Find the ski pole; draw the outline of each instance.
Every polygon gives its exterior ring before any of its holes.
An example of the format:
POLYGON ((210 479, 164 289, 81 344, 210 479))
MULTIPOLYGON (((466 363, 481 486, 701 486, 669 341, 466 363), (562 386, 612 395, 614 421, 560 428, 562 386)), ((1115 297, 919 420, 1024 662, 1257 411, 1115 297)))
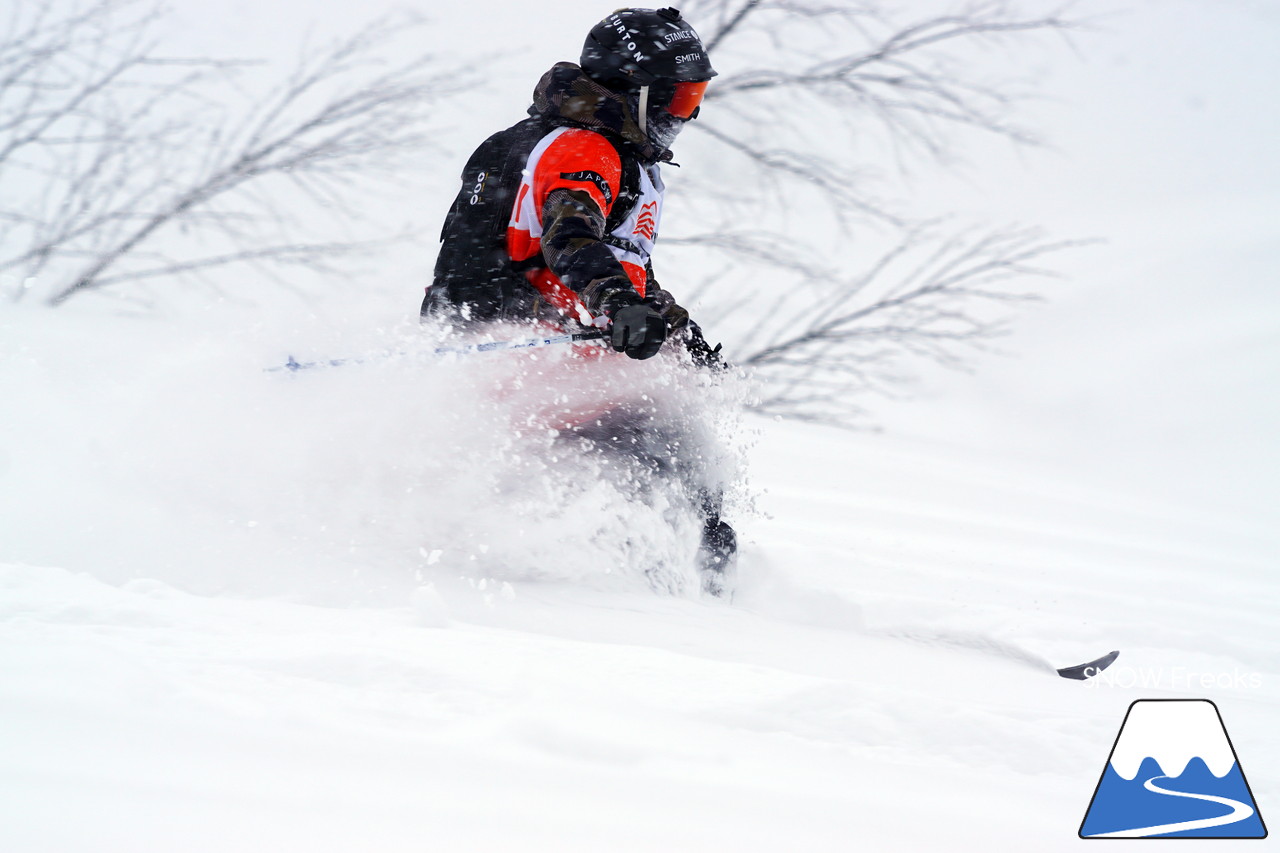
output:
MULTIPOLYGON (((450 347, 439 347, 426 354, 431 356, 458 355, 486 352, 537 348, 554 345, 602 339, 606 333, 602 330, 594 329, 581 332, 561 334, 521 340, 488 342, 450 347)), ((406 351, 401 350, 378 356, 341 358, 299 363, 291 354, 286 364, 264 368, 265 372, 287 371, 294 372, 298 370, 341 366, 408 355, 406 351)))

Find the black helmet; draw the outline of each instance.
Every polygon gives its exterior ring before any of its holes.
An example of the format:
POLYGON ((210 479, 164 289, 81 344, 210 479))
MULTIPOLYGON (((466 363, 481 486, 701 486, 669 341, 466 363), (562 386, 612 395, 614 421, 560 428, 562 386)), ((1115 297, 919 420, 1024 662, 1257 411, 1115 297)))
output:
POLYGON ((700 38, 674 8, 657 9, 620 9, 604 19, 589 31, 579 64, 589 76, 609 88, 622 91, 635 90, 662 80, 676 82, 704 82, 716 76, 700 38))

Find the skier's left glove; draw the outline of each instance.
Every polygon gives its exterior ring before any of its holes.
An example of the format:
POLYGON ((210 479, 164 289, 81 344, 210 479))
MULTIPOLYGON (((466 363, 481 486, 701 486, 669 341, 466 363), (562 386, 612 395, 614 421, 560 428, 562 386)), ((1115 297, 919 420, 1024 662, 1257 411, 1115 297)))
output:
POLYGON ((649 300, 641 300, 636 294, 626 294, 630 299, 612 299, 605 312, 611 321, 609 340, 613 349, 635 359, 646 359, 656 355, 666 338, 668 330, 667 322, 653 307, 649 300))

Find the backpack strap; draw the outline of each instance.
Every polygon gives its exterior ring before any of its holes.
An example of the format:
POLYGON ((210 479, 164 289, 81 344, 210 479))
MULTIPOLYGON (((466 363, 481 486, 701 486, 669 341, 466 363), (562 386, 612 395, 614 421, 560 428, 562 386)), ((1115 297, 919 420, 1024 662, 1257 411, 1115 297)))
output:
MULTIPOLYGON (((620 159, 623 164, 621 182, 617 198, 606 221, 605 230, 606 235, 610 235, 629 217, 640 197, 640 163, 634 155, 629 155, 626 149, 615 145, 618 151, 620 159)), ((605 243, 615 238, 606 237, 605 243)))

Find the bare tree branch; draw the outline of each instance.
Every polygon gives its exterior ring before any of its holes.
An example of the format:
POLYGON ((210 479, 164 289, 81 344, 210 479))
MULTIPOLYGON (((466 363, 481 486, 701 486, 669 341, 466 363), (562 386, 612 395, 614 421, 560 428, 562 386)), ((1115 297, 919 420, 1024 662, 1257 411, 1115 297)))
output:
POLYGON ((779 321, 757 326, 754 342, 737 361, 764 378, 768 390, 756 408, 775 414, 794 410, 803 400, 809 418, 834 423, 845 422, 863 408, 850 403, 854 394, 870 391, 883 393, 902 378, 899 367, 909 357, 925 358, 953 368, 965 367, 964 350, 977 351, 1003 333, 1009 316, 999 308, 1040 299, 1027 280, 1055 275, 1039 263, 1053 253, 1083 245, 1080 241, 1049 241, 1030 230, 999 231, 942 238, 927 230, 913 233, 884 254, 866 272, 823 287, 789 291, 784 314, 773 314, 779 321))
POLYGON ((1041 261, 1078 243, 1047 240, 1032 229, 960 229, 935 211, 913 216, 905 190, 887 191, 886 171, 868 169, 886 159, 903 175, 920 164, 944 164, 972 133, 1003 138, 1021 146, 1039 143, 1035 134, 1015 121, 1017 108, 1026 96, 1016 72, 992 79, 992 46, 1026 50, 1045 36, 1066 36, 1076 25, 1057 11, 1024 14, 1014 1, 962 0, 945 13, 911 13, 909 4, 877 0, 856 4, 819 0, 692 0, 686 14, 704 26, 719 75, 708 89, 702 114, 686 134, 710 163, 709 178, 689 177, 720 209, 697 208, 697 234, 664 235, 664 242, 721 253, 735 274, 719 270, 701 294, 720 313, 730 359, 752 369, 765 385, 758 409, 789 417, 849 424, 865 412, 854 400, 867 392, 889 393, 909 376, 908 364, 922 359, 953 367, 1004 333, 1012 308, 1038 298, 1031 284, 1049 274, 1041 261), (745 282, 760 282, 748 296, 745 282))
POLYGON ((80 293, 140 280, 183 276, 230 263, 278 263, 320 269, 344 254, 361 252, 381 239, 351 239, 341 233, 359 218, 357 199, 409 166, 406 155, 430 147, 426 121, 434 104, 460 88, 460 74, 438 71, 431 55, 393 64, 383 59, 394 40, 414 26, 402 20, 382 20, 304 58, 288 77, 262 97, 244 86, 250 102, 239 112, 228 100, 237 76, 259 63, 159 55, 152 32, 163 12, 145 0, 91 0, 87 6, 61 0, 21 2, 0 38, 0 181, 7 189, 0 201, 0 270, 19 283, 10 293, 17 300, 34 290, 55 306, 80 293), (318 228, 320 212, 333 224, 318 228))
POLYGON ((715 50, 725 38, 733 32, 743 21, 749 15, 760 5, 761 0, 745 0, 737 12, 716 31, 705 44, 709 52, 715 50))

